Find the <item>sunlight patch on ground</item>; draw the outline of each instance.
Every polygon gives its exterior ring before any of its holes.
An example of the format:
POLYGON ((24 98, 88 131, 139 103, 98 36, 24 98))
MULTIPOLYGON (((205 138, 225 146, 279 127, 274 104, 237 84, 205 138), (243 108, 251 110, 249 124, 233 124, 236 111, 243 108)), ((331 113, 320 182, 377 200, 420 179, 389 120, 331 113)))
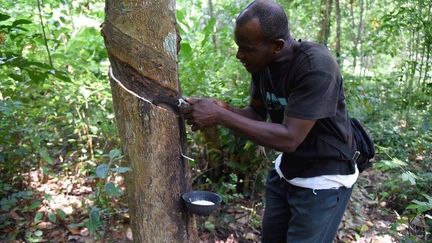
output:
POLYGON ((385 236, 376 236, 366 237, 362 237, 358 240, 354 242, 356 243, 396 243, 395 239, 392 237, 388 235, 383 235, 385 236))
POLYGON ((37 212, 51 212, 61 208, 67 215, 70 215, 77 211, 80 211, 84 205, 91 205, 92 201, 87 197, 82 196, 92 193, 93 189, 90 187, 83 184, 86 183, 85 179, 70 177, 65 177, 60 179, 54 178, 48 179, 46 183, 41 184, 39 178, 41 178, 39 171, 32 171, 30 174, 30 187, 41 194, 44 199, 43 202, 43 206, 37 212))

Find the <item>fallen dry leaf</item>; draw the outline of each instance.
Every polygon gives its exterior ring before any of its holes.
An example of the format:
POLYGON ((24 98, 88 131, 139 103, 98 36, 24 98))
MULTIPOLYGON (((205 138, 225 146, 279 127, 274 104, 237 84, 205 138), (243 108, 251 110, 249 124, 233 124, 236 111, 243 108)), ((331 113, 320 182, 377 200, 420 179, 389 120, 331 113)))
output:
POLYGON ((9 214, 9 216, 13 219, 18 221, 19 220, 24 220, 24 218, 20 216, 15 212, 17 211, 11 211, 9 214))
POLYGON ((236 229, 237 231, 237 227, 236 224, 232 223, 229 223, 228 226, 230 229, 235 231, 236 229))
POLYGON ((80 234, 81 230, 78 228, 67 226, 66 227, 67 229, 71 234, 76 235, 80 234))
POLYGON ((52 241, 57 242, 66 242, 65 233, 63 230, 56 230, 49 233, 49 237, 51 237, 52 241))
POLYGON ((258 236, 255 234, 251 232, 248 233, 243 237, 248 240, 256 241, 258 240, 258 236))
POLYGON ((35 226, 39 229, 52 229, 56 227, 56 225, 55 225, 50 222, 41 222, 35 226))
POLYGON ((79 234, 82 236, 88 236, 89 235, 89 231, 88 228, 85 228, 81 229, 79 234))
POLYGON ((132 231, 130 227, 128 227, 126 231, 126 236, 128 240, 133 241, 133 236, 132 231))
POLYGON ((83 242, 83 237, 82 237, 78 235, 71 235, 69 236, 68 237, 68 242, 83 242))

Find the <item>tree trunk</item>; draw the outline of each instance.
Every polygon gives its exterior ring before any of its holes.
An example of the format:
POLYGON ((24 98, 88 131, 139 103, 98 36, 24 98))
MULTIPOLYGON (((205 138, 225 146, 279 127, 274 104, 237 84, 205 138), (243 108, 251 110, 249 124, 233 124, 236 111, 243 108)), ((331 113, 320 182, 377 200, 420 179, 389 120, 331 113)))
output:
POLYGON ((365 27, 365 20, 367 20, 368 9, 370 9, 370 2, 367 0, 364 1, 366 2, 361 1, 362 9, 362 15, 363 17, 361 22, 361 26, 359 42, 360 48, 359 46, 360 52, 360 60, 359 65, 360 69, 360 75, 364 76, 366 72, 367 67, 365 64, 365 57, 364 48, 365 46, 363 41, 364 39, 368 39, 367 33, 367 29, 365 27))
POLYGON ((427 87, 426 88, 427 81, 429 76, 428 76, 430 64, 430 59, 431 47, 432 45, 430 44, 428 44, 426 54, 426 65, 424 73, 423 81, 422 86, 422 90, 425 91, 427 87))
MULTIPOLYGON (((427 87, 426 85, 429 77, 428 72, 429 74, 430 62, 430 58, 432 43, 432 34, 431 32, 427 33, 426 31, 425 41, 426 49, 426 62, 425 60, 426 65, 424 73, 424 76, 422 86, 422 90, 425 91, 427 87)), ((427 13, 427 22, 429 22, 431 18, 432 12, 431 13, 432 7, 430 4, 427 13)))
MULTIPOLYGON (((215 18, 213 5, 213 1, 212 0, 208 0, 209 13, 210 19, 215 18)), ((211 36, 212 38, 213 47, 216 49, 217 49, 217 40, 215 32, 215 31, 213 28, 211 36)), ((216 27, 216 24, 215 25, 216 27)))
POLYGON ((335 0, 336 22, 337 22, 336 35, 336 57, 339 65, 340 67, 342 63, 341 60, 341 21, 340 4, 340 0, 335 0))
POLYGON ((362 34, 364 23, 364 15, 363 17, 364 11, 364 0, 360 0, 359 2, 360 6, 359 5, 360 9, 359 22, 357 26, 355 25, 354 16, 354 0, 350 0, 350 9, 352 21, 352 26, 353 30, 357 29, 357 33, 353 32, 354 51, 353 54, 353 69, 355 73, 361 73, 357 71, 357 59, 361 53, 359 52, 358 47, 360 43, 361 45, 362 39, 362 34))
POLYGON ((126 183, 134 242, 197 242, 194 220, 186 211, 181 198, 182 193, 190 190, 189 175, 186 161, 182 158, 184 131, 184 123, 178 112, 176 103, 180 95, 177 71, 177 50, 179 38, 176 31, 175 0, 146 1, 128 0, 106 0, 106 16, 102 31, 112 68, 111 85, 116 120, 125 156, 131 170, 126 177, 126 183), (152 105, 127 92, 125 88, 144 98, 153 101, 152 105), (126 88, 120 86, 119 81, 126 88), (163 109, 154 104, 159 104, 163 109))
POLYGON ((330 35, 330 22, 332 6, 332 0, 322 0, 321 9, 321 19, 320 30, 317 38, 318 42, 326 45, 328 43, 328 39, 330 35))

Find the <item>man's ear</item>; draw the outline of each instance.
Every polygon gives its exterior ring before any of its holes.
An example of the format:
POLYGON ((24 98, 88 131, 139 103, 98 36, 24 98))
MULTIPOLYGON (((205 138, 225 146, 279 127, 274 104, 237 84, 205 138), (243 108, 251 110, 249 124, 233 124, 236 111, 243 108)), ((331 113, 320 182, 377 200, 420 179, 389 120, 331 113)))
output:
POLYGON ((285 40, 281 39, 276 39, 274 42, 274 46, 273 53, 276 54, 280 52, 283 48, 285 44, 285 40))

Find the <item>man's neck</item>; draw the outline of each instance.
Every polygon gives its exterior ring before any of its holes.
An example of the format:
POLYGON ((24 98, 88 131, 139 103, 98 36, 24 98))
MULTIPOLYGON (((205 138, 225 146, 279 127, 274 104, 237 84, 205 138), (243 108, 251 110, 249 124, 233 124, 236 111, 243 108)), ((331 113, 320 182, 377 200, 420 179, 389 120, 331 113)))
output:
POLYGON ((294 53, 296 52, 297 48, 300 43, 297 41, 291 38, 289 38, 289 39, 285 41, 284 47, 282 49, 276 57, 274 61, 270 64, 269 65, 270 69, 272 69, 272 67, 276 67, 279 66, 279 63, 283 62, 292 58, 294 53))

